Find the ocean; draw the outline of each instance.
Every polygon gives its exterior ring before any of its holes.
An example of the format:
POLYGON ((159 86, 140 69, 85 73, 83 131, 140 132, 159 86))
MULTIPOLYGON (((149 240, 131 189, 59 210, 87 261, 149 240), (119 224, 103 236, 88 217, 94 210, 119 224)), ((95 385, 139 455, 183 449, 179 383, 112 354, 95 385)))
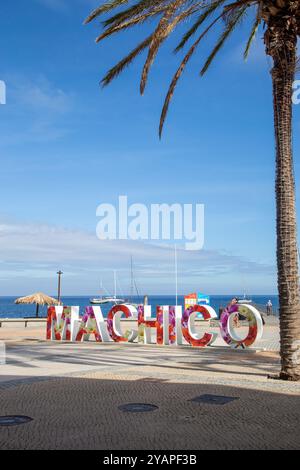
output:
MULTIPOLYGON (((0 318, 13 318, 34 317, 36 308, 35 305, 16 305, 14 302, 17 297, 0 297, 0 318)), ((63 304, 69 306, 80 306, 80 312, 83 313, 85 307, 90 305, 89 299, 96 296, 90 295, 92 296, 68 296, 62 297, 63 304)), ((273 305, 273 311, 276 315, 278 311, 278 296, 270 295, 253 295, 251 297, 253 304, 265 309, 266 304, 270 298, 273 305)), ((218 314, 220 308, 225 307, 236 294, 231 295, 210 295, 210 304, 218 314)), ((148 297, 150 305, 154 307, 158 305, 175 305, 175 295, 149 295, 148 297)), ((101 308, 104 316, 106 316, 112 304, 103 304, 101 308)), ((42 317, 47 317, 47 307, 40 307, 39 316, 42 317)), ((135 296, 130 300, 134 303, 143 303, 143 298, 135 296)), ((178 304, 183 306, 184 302, 184 296, 178 296, 178 304)))

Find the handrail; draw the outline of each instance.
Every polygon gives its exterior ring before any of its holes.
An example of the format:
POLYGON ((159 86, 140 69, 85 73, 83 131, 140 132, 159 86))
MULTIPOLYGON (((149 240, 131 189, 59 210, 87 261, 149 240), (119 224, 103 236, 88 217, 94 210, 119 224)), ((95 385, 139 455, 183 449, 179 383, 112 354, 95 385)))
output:
POLYGON ((47 318, 11 318, 13 319, 5 318, 0 318, 0 328, 1 328, 3 323, 23 323, 25 324, 25 328, 27 327, 28 323, 32 322, 33 323, 43 323, 47 322, 47 318))

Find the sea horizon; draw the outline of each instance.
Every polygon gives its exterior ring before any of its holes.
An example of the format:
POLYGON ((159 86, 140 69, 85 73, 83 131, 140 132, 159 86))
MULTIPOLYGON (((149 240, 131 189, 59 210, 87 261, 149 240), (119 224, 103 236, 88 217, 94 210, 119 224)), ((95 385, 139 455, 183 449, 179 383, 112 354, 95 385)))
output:
MULTIPOLYGON (((35 305, 29 305, 25 304, 17 305, 13 302, 20 296, 0 296, 0 318, 12 318, 35 317, 35 305)), ((85 307, 90 305, 90 299, 98 295, 90 295, 63 295, 61 298, 63 304, 70 306, 79 306, 81 315, 85 307)), ((218 313, 220 308, 224 308, 229 303, 230 299, 236 296, 241 299, 244 297, 244 294, 232 293, 234 294, 208 294, 210 298, 210 304, 218 313)), ((278 307, 278 294, 254 294, 245 296, 251 299, 255 305, 257 305, 264 308, 269 299, 272 301, 274 313, 277 313, 278 307)), ((155 307, 162 304, 167 305, 176 305, 176 298, 175 294, 148 294, 149 304, 155 307)), ((120 295, 121 298, 128 302, 138 303, 142 303, 144 295, 120 295)), ((40 306, 39 316, 42 318, 47 316, 47 306, 40 306)), ((101 308, 104 316, 106 316, 112 304, 102 304, 101 308)), ((184 294, 178 294, 178 305, 184 305, 184 294)), ((53 295, 54 299, 58 295, 53 295)))

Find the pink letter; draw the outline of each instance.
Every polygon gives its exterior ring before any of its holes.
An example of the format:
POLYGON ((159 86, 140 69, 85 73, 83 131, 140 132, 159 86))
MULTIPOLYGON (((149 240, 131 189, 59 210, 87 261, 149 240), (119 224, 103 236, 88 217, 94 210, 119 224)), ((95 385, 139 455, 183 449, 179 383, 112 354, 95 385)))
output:
POLYGON ((257 339, 261 339, 263 332, 263 326, 261 316, 258 310, 251 305, 235 304, 230 307, 225 309, 222 314, 220 320, 220 327, 221 335, 224 341, 233 348, 243 348, 251 346, 257 339), (241 339, 234 331, 231 324, 231 318, 239 314, 245 316, 249 323, 249 330, 246 339, 241 339))

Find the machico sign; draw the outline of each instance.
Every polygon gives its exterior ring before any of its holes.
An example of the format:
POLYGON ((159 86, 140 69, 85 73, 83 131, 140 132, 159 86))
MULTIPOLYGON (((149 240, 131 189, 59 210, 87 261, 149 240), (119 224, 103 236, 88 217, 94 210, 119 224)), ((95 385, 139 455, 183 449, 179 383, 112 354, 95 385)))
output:
MULTIPOLYGON (((92 337, 97 342, 137 342, 143 344, 152 344, 152 331, 156 331, 156 345, 179 345, 188 344, 194 347, 203 348, 209 346, 216 340, 218 333, 212 332, 206 332, 202 337, 196 332, 195 319, 200 312, 205 320, 217 319, 216 311, 211 306, 194 305, 182 311, 182 306, 157 306, 156 311, 156 318, 151 316, 151 306, 142 306, 136 307, 128 304, 114 305, 109 312, 105 321, 100 307, 86 307, 83 317, 79 316, 79 307, 75 306, 70 307, 64 306, 49 307, 47 323, 47 340, 58 341, 87 341, 92 337), (121 321, 122 316, 135 322, 136 328, 122 332, 121 321)), ((246 348, 252 345, 262 337, 263 327, 260 313, 251 305, 234 305, 229 308, 225 309, 221 316, 219 326, 221 336, 226 344, 234 348, 246 348), (249 327, 247 335, 243 340, 237 336, 232 326, 231 317, 240 313, 248 320, 249 327)))

